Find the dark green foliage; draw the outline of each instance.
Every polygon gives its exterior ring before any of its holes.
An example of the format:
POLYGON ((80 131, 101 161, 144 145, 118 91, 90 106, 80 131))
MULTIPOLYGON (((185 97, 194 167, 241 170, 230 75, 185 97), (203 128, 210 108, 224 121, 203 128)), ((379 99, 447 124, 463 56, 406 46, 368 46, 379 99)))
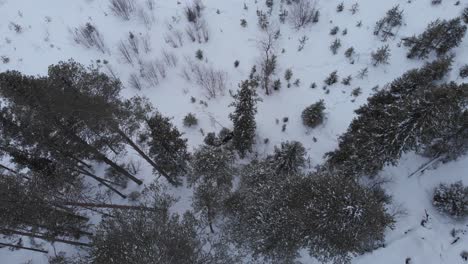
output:
POLYGON ((281 86, 281 81, 282 80, 278 79, 273 82, 273 87, 272 85, 273 90, 277 91, 280 90, 281 86))
POLYGON ((195 55, 197 59, 202 60, 203 60, 203 57, 204 59, 203 51, 199 49, 196 51, 196 55, 195 55))
POLYGON ((459 75, 461 78, 465 78, 468 77, 468 64, 465 64, 465 65, 461 67, 459 71, 459 75))
POLYGON ((352 81, 352 76, 350 75, 347 77, 343 78, 342 83, 342 84, 346 85, 350 85, 351 79, 352 81))
POLYGON ((225 232, 229 235, 230 239, 238 246, 252 252, 253 256, 259 258, 263 257, 269 259, 274 263, 290 263, 297 255, 297 251, 301 244, 302 238, 295 218, 292 210, 295 208, 290 203, 290 197, 294 192, 291 182, 296 181, 300 178, 294 175, 286 176, 287 175, 276 174, 269 162, 261 161, 254 161, 242 170, 241 175, 241 180, 238 189, 226 203, 226 211, 227 215, 225 232))
POLYGON ((311 254, 321 260, 336 263, 348 263, 352 254, 361 254, 372 250, 382 245, 384 241, 384 232, 386 228, 393 225, 394 221, 391 215, 387 212, 385 207, 389 200, 381 190, 364 187, 352 179, 322 171, 317 175, 313 175, 304 179, 297 188, 292 199, 292 204, 301 204, 304 208, 295 214, 304 235, 304 245, 309 248, 311 254))
POLYGON ((195 152, 191 163, 192 167, 192 174, 189 179, 189 183, 195 186, 193 201, 194 210, 201 213, 203 220, 209 225, 211 232, 214 232, 213 223, 216 218, 222 210, 224 201, 231 191, 234 169, 233 165, 234 161, 234 156, 232 152, 221 147, 207 146, 203 146, 195 152))
POLYGON ((461 181, 459 181, 449 185, 445 184, 441 184, 434 190, 433 199, 433 204, 440 212, 445 213, 457 218, 462 217, 468 215, 468 187, 464 186, 461 181))
POLYGON ((241 21, 240 24, 242 27, 247 27, 247 21, 244 19, 239 20, 241 21))
POLYGON ((467 102, 467 85, 457 85, 453 83, 442 85, 435 85, 434 82, 441 79, 450 70, 451 58, 443 58, 427 64, 420 69, 411 70, 368 99, 368 103, 356 110, 357 116, 353 121, 345 134, 340 137, 338 150, 327 154, 329 158, 327 162, 330 167, 337 168, 347 175, 361 176, 366 175, 373 176, 387 164, 396 164, 402 153, 409 151, 417 151, 432 157, 442 156, 446 159, 454 159, 466 151, 468 144, 468 137, 466 132, 467 116, 466 108, 467 102))
POLYGON ((272 168, 279 174, 297 174, 305 165, 306 160, 305 159, 306 152, 305 149, 301 143, 297 141, 293 141, 291 142, 282 142, 279 149, 276 145, 274 149, 274 154, 268 157, 268 159, 271 163, 272 168))
POLYGON ((34 151, 38 156, 47 154, 49 159, 70 166, 74 169, 81 167, 86 163, 82 160, 94 160, 105 163, 112 167, 126 177, 141 185, 139 180, 107 157, 107 152, 112 151, 115 155, 123 154, 125 145, 129 145, 137 151, 143 158, 147 159, 146 155, 133 141, 129 135, 134 134, 140 127, 140 122, 145 119, 151 107, 145 99, 137 97, 124 101, 119 94, 122 88, 120 82, 101 73, 96 69, 87 69, 75 62, 69 61, 50 66, 48 76, 44 77, 25 76, 18 72, 11 71, 0 74, 0 94, 3 100, 2 117, 3 151, 11 154, 34 151), (13 146, 10 141, 13 137, 16 142, 13 146))
POLYGON ((343 2, 339 4, 336 9, 338 13, 339 12, 342 12, 344 9, 344 3, 343 2))
POLYGON ((402 25, 403 15, 402 16, 403 12, 404 11, 399 9, 399 5, 394 6, 394 7, 387 11, 386 16, 380 20, 376 22, 376 24, 374 30, 374 35, 379 36, 380 36, 381 40, 384 41, 388 40, 388 38, 393 37, 395 36, 394 29, 399 27, 402 25))
POLYGON ((16 230, 31 230, 30 233, 45 236, 49 241, 53 241, 58 238, 78 239, 88 227, 87 218, 82 216, 77 209, 71 208, 67 208, 66 212, 59 207, 68 198, 73 199, 77 199, 76 186, 73 190, 71 186, 64 188, 64 192, 70 191, 64 195, 53 191, 45 186, 38 185, 29 179, 33 178, 33 173, 30 173, 28 179, 18 177, 10 175, 0 175, 0 233, 10 240, 16 240, 22 237, 15 233, 16 230))
POLYGON ((324 81, 325 84, 330 85, 334 84, 338 82, 338 78, 337 71, 333 71, 324 81))
POLYGON ((284 76, 284 77, 287 82, 291 82, 290 81, 293 75, 293 73, 291 69, 286 69, 284 76))
POLYGON ((337 26, 333 27, 330 31, 330 35, 336 35, 339 30, 339 28, 340 27, 337 26))
POLYGON ((338 50, 341 46, 341 43, 340 39, 335 39, 330 46, 330 49, 334 55, 336 55, 338 51, 338 50))
POLYGON ((171 201, 164 197, 154 201, 154 210, 120 211, 113 212, 111 217, 104 218, 98 226, 92 241, 93 247, 90 252, 90 263, 97 264, 120 263, 139 263, 143 264, 166 263, 194 264, 199 263, 230 263, 228 259, 221 259, 225 255, 213 248, 214 252, 207 253, 203 248, 213 246, 206 243, 197 232, 199 223, 191 213, 185 213, 183 217, 169 213, 168 208, 171 201))
POLYGON ((325 105, 323 100, 318 101, 318 102, 311 105, 303 110, 301 117, 304 125, 311 128, 314 128, 323 123, 324 117, 324 115, 325 105))
POLYGON ((167 174, 170 179, 176 184, 180 184, 181 182, 180 176, 186 172, 187 172, 187 165, 186 163, 189 157, 187 150, 187 140, 182 138, 182 135, 175 126, 171 123, 169 118, 162 116, 159 112, 155 112, 151 118, 147 120, 148 131, 147 142, 146 142, 150 148, 149 152, 151 157, 167 174))
POLYGON ((246 153, 252 151, 252 148, 255 141, 255 132, 256 128, 255 115, 257 111, 256 104, 260 99, 257 96, 255 89, 255 85, 250 81, 245 81, 240 84, 240 89, 234 97, 235 101, 229 105, 235 107, 234 112, 229 115, 230 118, 233 122, 233 136, 232 145, 238 152, 241 158, 245 157, 246 153))
POLYGON ((390 55, 390 50, 388 44, 377 49, 377 51, 371 53, 372 63, 375 67, 376 66, 380 64, 387 64, 391 54, 390 55))
POLYGON ((267 14, 260 10, 257 10, 257 12, 258 26, 261 28, 259 29, 265 30, 269 27, 270 21, 269 23, 269 18, 267 14))
POLYGON ((411 47, 407 55, 408 58, 418 58, 422 59, 427 58, 429 54, 433 51, 439 56, 445 54, 453 48, 458 46, 461 42, 465 34, 467 27, 461 24, 461 18, 457 18, 447 21, 438 19, 429 24, 424 32, 418 36, 414 36, 403 39, 403 44, 407 47, 411 47))
POLYGON ((183 122, 184 126, 189 127, 196 126, 198 124, 198 120, 194 114, 190 113, 184 117, 183 122))
POLYGON ((231 239, 239 246, 250 250, 254 257, 262 257, 270 260, 274 263, 292 263, 300 248, 308 248, 310 253, 321 260, 336 263, 346 263, 352 254, 359 254, 372 250, 383 242, 385 229, 393 224, 393 219, 386 211, 385 206, 389 201, 388 197, 380 190, 367 188, 359 184, 354 180, 322 171, 318 174, 311 175, 306 177, 301 175, 276 173, 267 161, 254 161, 243 169, 239 188, 226 203, 227 213, 227 231, 231 239))

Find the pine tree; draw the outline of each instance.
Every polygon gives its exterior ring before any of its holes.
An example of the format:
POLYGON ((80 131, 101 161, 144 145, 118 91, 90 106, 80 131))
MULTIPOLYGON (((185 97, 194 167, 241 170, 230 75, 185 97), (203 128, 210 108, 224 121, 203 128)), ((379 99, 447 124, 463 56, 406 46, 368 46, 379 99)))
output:
POLYGON ((300 172, 300 169, 304 167, 306 162, 305 157, 306 152, 305 149, 301 143, 297 141, 290 142, 282 142, 280 148, 275 146, 273 155, 269 157, 271 164, 275 169, 276 173, 281 174, 281 173, 288 174, 296 174, 300 172))
POLYGON ((273 263, 291 263, 297 256, 297 252, 301 245, 303 238, 298 227, 300 227, 297 222, 292 211, 295 205, 290 204, 290 197, 294 191, 291 187, 290 183, 298 180, 300 176, 281 174, 276 174, 274 169, 269 162, 263 161, 253 161, 240 172, 241 178, 238 189, 233 194, 226 202, 226 227, 225 232, 237 247, 244 249, 252 254, 256 258, 265 258, 269 260, 273 263))
POLYGON ((449 185, 445 184, 441 184, 434 190, 433 199, 433 205, 441 212, 446 213, 456 218, 464 217, 464 216, 468 215, 468 187, 464 186, 461 181, 459 181, 449 185))
POLYGON ((196 212, 200 212, 203 218, 210 228, 211 232, 214 232, 213 224, 217 217, 223 209, 223 203, 231 191, 234 171, 234 156, 232 152, 222 147, 209 146, 205 145, 195 152, 191 163, 192 167, 192 173, 188 183, 195 185, 195 189, 193 201, 193 205, 196 212))
POLYGON ((387 164, 396 164, 403 153, 411 150, 430 153, 430 157, 440 155, 446 158, 453 158, 458 156, 466 150, 466 134, 462 128, 467 114, 464 109, 466 102, 466 93, 463 85, 458 86, 454 84, 444 85, 435 85, 435 81, 440 80, 450 69, 452 59, 449 57, 440 59, 427 64, 420 69, 410 71, 394 81, 387 88, 370 97, 367 104, 356 110, 358 116, 350 125, 347 132, 340 137, 339 148, 335 151, 327 154, 328 158, 327 162, 328 166, 339 170, 346 175, 359 176, 373 176, 387 164), (427 151, 433 149, 439 149, 439 151, 427 151), (437 142, 445 142, 438 145, 437 142))
POLYGON ((245 81, 240 84, 240 89, 234 97, 235 101, 229 105, 235 107, 234 112, 229 115, 230 118, 233 122, 233 138, 232 143, 235 149, 238 151, 241 158, 245 157, 246 153, 252 151, 253 144, 255 143, 255 132, 256 128, 255 115, 257 111, 256 104, 260 100, 257 96, 254 86, 251 81, 245 81))
POLYGON ((386 16, 380 20, 376 22, 376 24, 374 28, 374 35, 379 36, 380 36, 382 41, 387 41, 390 37, 394 37, 395 33, 393 31, 394 29, 399 27, 402 25, 403 15, 403 10, 400 10, 399 5, 397 5, 387 11, 386 16))
POLYGON ((311 128, 314 128, 323 123, 324 119, 324 115, 325 105, 323 100, 318 101, 318 102, 311 105, 303 110, 301 117, 304 125, 311 128))
POLYGON ((168 176, 168 180, 173 184, 177 185, 181 183, 180 176, 186 172, 187 172, 187 165, 186 163, 189 157, 187 150, 187 140, 182 138, 182 135, 175 126, 171 123, 169 118, 162 116, 159 112, 155 112, 151 118, 147 120, 148 131, 146 135, 141 135, 141 141, 146 143, 150 148, 149 152, 151 157, 168 176))
POLYGON ((377 49, 377 51, 371 53, 371 56, 374 67, 380 64, 388 64, 388 61, 390 57, 390 50, 388 44, 377 49))
POLYGON ((342 263, 349 263, 351 255, 360 254, 370 251, 383 245, 384 239, 384 233, 387 227, 391 227, 395 221, 387 211, 386 206, 389 202, 389 198, 378 189, 369 188, 361 185, 354 179, 338 175, 331 171, 321 169, 318 173, 311 175, 296 183, 290 204, 302 204, 292 212, 296 218, 304 237, 304 245, 309 248, 310 254, 325 262, 342 263))
POLYGON ((461 18, 456 18, 448 21, 438 19, 429 24, 424 32, 418 36, 414 36, 403 39, 403 44, 407 47, 411 47, 406 57, 411 58, 416 57, 422 59, 427 58, 429 54, 433 51, 438 55, 444 55, 453 48, 458 46, 461 42, 467 29, 467 26, 461 24, 461 18))

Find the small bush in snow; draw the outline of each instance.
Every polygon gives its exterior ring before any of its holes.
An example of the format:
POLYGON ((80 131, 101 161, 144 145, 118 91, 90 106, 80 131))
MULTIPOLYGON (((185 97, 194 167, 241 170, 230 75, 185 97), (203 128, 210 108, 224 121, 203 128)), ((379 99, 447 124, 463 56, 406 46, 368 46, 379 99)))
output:
POLYGON ((242 27, 246 27, 247 25, 247 21, 244 19, 239 20, 241 21, 240 24, 242 27))
POLYGON ((393 31, 402 25, 403 14, 403 10, 400 10, 398 5, 391 8, 393 9, 388 10, 385 17, 378 21, 376 23, 374 30, 374 35, 379 36, 380 36, 381 40, 385 42, 388 38, 396 36, 395 35, 393 31))
POLYGON ((351 93, 351 95, 355 97, 359 96, 362 92, 360 87, 356 87, 358 88, 353 89, 351 93))
POLYGON ((238 67, 240 62, 238 61, 240 60, 236 60, 234 63, 234 67, 237 68, 238 67))
POLYGON ((196 126, 198 124, 198 120, 194 114, 190 113, 184 117, 183 122, 184 126, 189 127, 196 126))
POLYGON ((337 81, 338 83, 338 78, 337 71, 334 71, 324 80, 325 84, 330 85, 332 85, 336 83, 337 81))
POLYGON ((135 5, 134 0, 110 0, 110 8, 113 13, 117 16, 121 17, 125 20, 129 20, 130 19, 132 14, 135 10, 135 5))
POLYGON ((388 64, 388 61, 390 57, 390 52, 389 45, 385 45, 377 49, 377 51, 371 53, 372 63, 375 67, 376 66, 380 64, 388 64))
POLYGON ((468 187, 464 186, 461 181, 459 181, 449 185, 445 184, 441 184, 435 189, 433 197, 433 205, 441 212, 446 213, 454 217, 462 217, 468 215, 468 187))
POLYGON ((350 9, 350 11, 353 15, 357 13, 359 9, 359 5, 360 4, 356 3, 352 5, 350 9))
POLYGON ((342 84, 346 85, 350 85, 351 79, 352 81, 352 77, 350 74, 348 77, 344 78, 343 77, 342 84))
POLYGON ((341 42, 340 39, 335 39, 330 46, 330 49, 334 55, 336 55, 338 50, 341 46, 341 42))
POLYGON ((330 35, 336 35, 339 30, 339 28, 340 27, 337 26, 333 27, 330 31, 330 35))
POLYGON ((203 60, 204 55, 203 57, 203 51, 199 49, 196 51, 195 57, 200 60, 203 60))
POLYGON ((468 77, 468 64, 465 65, 460 68, 459 75, 461 78, 465 78, 468 77))
POLYGON ((318 102, 311 105, 303 110, 301 117, 304 125, 311 128, 315 128, 316 127, 322 123, 324 119, 324 115, 325 105, 323 100, 318 101, 318 102))
POLYGON ((344 4, 342 1, 337 7, 337 9, 336 7, 337 12, 342 12, 344 9, 344 4))

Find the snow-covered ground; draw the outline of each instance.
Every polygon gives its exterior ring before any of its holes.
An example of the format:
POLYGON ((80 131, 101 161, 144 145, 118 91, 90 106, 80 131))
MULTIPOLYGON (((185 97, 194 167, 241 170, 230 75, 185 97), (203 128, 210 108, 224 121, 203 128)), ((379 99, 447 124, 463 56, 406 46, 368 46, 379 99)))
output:
MULTIPOLYGON (((263 0, 204 0, 203 16, 209 29, 209 41, 205 43, 192 42, 185 32, 187 22, 183 11, 190 1, 156 0, 154 10, 144 9, 153 22, 145 25, 137 10, 128 22, 114 15, 109 7, 109 0, 0 0, 0 55, 9 58, 9 62, 0 63, 0 71, 15 69, 33 75, 45 75, 49 65, 71 58, 86 65, 102 65, 102 71, 112 70, 127 87, 124 96, 143 95, 149 98, 156 108, 164 114, 173 117, 173 122, 185 135, 191 148, 195 148, 204 140, 200 128, 205 132, 213 132, 232 125, 227 115, 233 110, 228 106, 232 99, 228 90, 236 91, 239 81, 247 78, 251 68, 260 58, 259 42, 266 36, 257 25, 256 9, 268 11, 263 0), (141 52, 140 59, 145 63, 163 59, 163 52, 173 53, 177 58, 177 66, 167 68, 167 76, 157 85, 145 85, 140 92, 127 84, 131 73, 138 73, 138 63, 128 64, 117 50, 119 41, 127 39, 130 31, 137 36, 148 36, 151 52, 141 52), (203 51, 203 64, 227 73, 227 88, 224 95, 209 100, 198 85, 183 78, 182 71, 187 65, 186 58, 196 61, 195 54, 198 49, 203 51), (106 53, 79 45, 73 40, 72 31, 88 22, 94 24, 102 36, 107 49, 106 53), (164 39, 178 30, 183 34, 183 45, 174 49, 164 39), (200 123, 196 128, 185 128, 181 122, 188 112, 195 113, 200 123), (247 20, 247 28, 240 25, 241 19, 247 20), (14 24, 21 26, 21 32, 15 32, 14 24), (238 68, 233 67, 236 60, 240 62, 238 68), (197 103, 191 103, 191 97, 196 97, 197 103), (199 100, 205 101, 208 106, 200 104, 199 100)), ((372 87, 381 87, 408 70, 422 65, 424 60, 410 60, 406 58, 407 49, 400 45, 400 38, 423 32, 428 23, 438 18, 450 19, 460 15, 468 0, 455 5, 456 0, 443 0, 442 4, 433 6, 430 0, 368 0, 344 1, 345 10, 337 14, 336 7, 341 1, 333 0, 322 0, 316 3, 320 13, 320 21, 305 29, 295 30, 288 22, 281 24, 278 18, 280 0, 275 0, 271 26, 280 29, 281 34, 275 47, 278 58, 277 78, 282 78, 283 87, 269 96, 259 91, 263 101, 259 103, 257 117, 258 152, 261 156, 270 153, 275 145, 287 140, 301 141, 307 149, 311 167, 323 163, 323 154, 334 149, 339 135, 345 131, 354 116, 354 110, 366 102, 366 98, 373 93, 372 87), (404 24, 398 31, 395 38, 383 43, 373 33, 375 22, 384 16, 386 11, 397 4, 403 9, 404 24), (300 117, 303 108, 321 99, 325 100, 327 121, 317 129, 309 130, 302 125, 300 117), (392 51, 389 65, 372 66, 370 53, 387 43, 392 51), (339 83, 329 87, 328 95, 322 88, 324 79, 335 69, 340 77, 353 76, 350 87, 339 83), (300 79, 300 85, 287 88, 283 76, 288 67, 293 71, 293 80, 300 79), (343 53, 351 45, 356 49, 355 63, 351 64, 343 53), (338 37, 343 45, 334 56, 328 46, 338 37), (367 67, 369 76, 361 80, 355 77, 360 70, 367 67), (305 35, 308 39, 302 51, 298 51, 299 39, 305 35), (362 94, 357 97, 351 96, 351 90, 361 87, 362 94), (348 9, 357 2, 360 9, 353 15, 348 9), (330 36, 329 31, 335 26, 341 28, 336 36, 330 36), (286 131, 282 131, 283 117, 288 117, 286 131), (265 138, 269 139, 269 144, 262 144, 265 138), (347 29, 347 35, 342 35, 342 29, 347 29), (355 25, 362 20, 361 28, 355 25), (317 87, 309 87, 315 82, 317 87)), ((459 241, 452 245, 453 238, 449 232, 454 228, 468 230, 468 221, 455 221, 435 211, 431 204, 431 192, 441 182, 450 183, 461 179, 468 186, 468 156, 431 168, 420 174, 407 177, 427 160, 414 154, 405 154, 397 167, 386 167, 380 174, 392 180, 384 186, 393 197, 395 206, 402 211, 395 228, 386 233, 386 247, 354 259, 353 263, 365 264, 369 263, 405 263, 406 258, 411 258, 413 263, 462 263, 460 252, 468 249, 468 234, 462 235, 459 241), (425 228, 419 224, 427 212, 430 218, 425 228)), ((33 263, 47 263, 47 256, 37 253, 0 249, 0 263, 10 264, 23 263, 31 259, 33 263)), ((461 65, 468 63, 468 39, 466 35, 461 45, 452 51, 456 54, 449 80, 460 82, 458 71, 461 65)), ((190 207, 190 192, 184 188, 170 190, 181 199, 175 209, 181 211, 190 207)), ((301 263, 317 263, 304 253, 301 263)), ((149 183, 154 179, 147 167, 145 180, 149 183)), ((146 1, 138 0, 139 6, 143 8, 146 1)), ((72 250, 61 245, 60 250, 72 250)))

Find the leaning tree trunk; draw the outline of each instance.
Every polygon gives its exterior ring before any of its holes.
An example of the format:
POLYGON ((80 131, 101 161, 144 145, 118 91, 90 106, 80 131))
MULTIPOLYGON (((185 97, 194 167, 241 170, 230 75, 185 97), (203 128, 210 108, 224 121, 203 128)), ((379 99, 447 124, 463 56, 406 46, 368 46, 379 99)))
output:
POLYGON ((33 248, 31 247, 26 247, 12 244, 2 243, 0 241, 0 246, 11 247, 11 248, 22 249, 38 252, 45 253, 46 253, 47 255, 48 251, 40 249, 33 248))
POLYGON ((46 236, 42 234, 37 234, 29 232, 21 231, 10 229, 1 229, 0 232, 1 233, 5 235, 9 235, 13 234, 30 237, 41 239, 52 242, 57 242, 78 246, 91 247, 92 245, 85 243, 76 241, 68 240, 57 238, 53 238, 46 236))
POLYGON ((166 178, 167 181, 173 185, 178 185, 179 183, 171 177, 154 162, 140 147, 127 136, 125 132, 123 132, 120 128, 116 127, 116 132, 142 157, 159 173, 166 178))

